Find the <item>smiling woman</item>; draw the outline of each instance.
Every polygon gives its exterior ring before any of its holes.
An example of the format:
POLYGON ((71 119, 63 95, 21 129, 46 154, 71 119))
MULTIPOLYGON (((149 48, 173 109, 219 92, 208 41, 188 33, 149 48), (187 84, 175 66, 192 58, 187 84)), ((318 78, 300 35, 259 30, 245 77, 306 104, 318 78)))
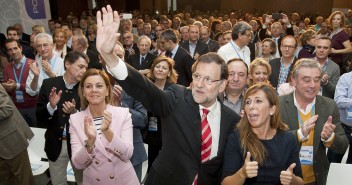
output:
POLYGON ((268 84, 264 83, 259 83, 249 88, 244 98, 245 102, 244 108, 245 112, 243 117, 233 132, 229 137, 224 154, 224 161, 222 181, 222 185, 235 184, 303 184, 302 176, 299 158, 299 151, 295 136, 291 133, 285 131, 289 128, 280 120, 279 103, 275 90, 268 84))

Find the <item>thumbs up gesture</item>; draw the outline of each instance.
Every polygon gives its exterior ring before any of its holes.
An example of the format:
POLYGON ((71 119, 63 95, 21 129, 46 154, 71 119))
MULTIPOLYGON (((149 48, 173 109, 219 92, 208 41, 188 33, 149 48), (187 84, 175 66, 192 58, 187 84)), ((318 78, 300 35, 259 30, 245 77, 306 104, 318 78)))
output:
POLYGON ((286 171, 281 171, 280 178, 281 184, 286 185, 290 185, 292 181, 294 176, 293 171, 296 165, 296 163, 292 163, 288 168, 286 171))
POLYGON ((250 161, 251 154, 252 153, 248 152, 247 153, 244 165, 243 166, 241 169, 241 176, 246 178, 250 178, 255 177, 258 175, 258 162, 256 161, 250 161))
POLYGON ((324 140, 328 140, 334 131, 336 127, 332 122, 332 116, 329 116, 327 121, 324 125, 323 130, 321 133, 321 138, 324 140))

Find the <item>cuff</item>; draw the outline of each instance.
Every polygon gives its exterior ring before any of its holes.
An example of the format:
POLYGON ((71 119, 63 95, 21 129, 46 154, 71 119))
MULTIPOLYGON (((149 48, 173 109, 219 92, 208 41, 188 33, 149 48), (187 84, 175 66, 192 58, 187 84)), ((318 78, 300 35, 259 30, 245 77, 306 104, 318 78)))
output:
POLYGON ((50 106, 50 102, 48 102, 47 107, 47 109, 50 115, 53 116, 54 113, 57 109, 57 105, 54 109, 50 106))
POLYGON ((127 78, 128 74, 127 67, 125 63, 126 62, 123 62, 119 57, 119 61, 117 65, 113 68, 108 68, 108 66, 106 66, 108 72, 114 77, 119 80, 125 80, 127 78))
POLYGON ((335 133, 333 132, 330 137, 326 140, 325 141, 322 137, 321 140, 322 141, 323 141, 325 146, 327 147, 331 147, 329 146, 333 143, 334 139, 335 133))
POLYGON ((291 28, 292 26, 289 22, 287 25, 286 23, 286 28, 291 28))
POLYGON ((297 130, 298 141, 299 140, 301 142, 305 141, 309 139, 309 135, 308 133, 307 137, 304 137, 303 132, 302 134, 302 129, 301 128, 297 130))

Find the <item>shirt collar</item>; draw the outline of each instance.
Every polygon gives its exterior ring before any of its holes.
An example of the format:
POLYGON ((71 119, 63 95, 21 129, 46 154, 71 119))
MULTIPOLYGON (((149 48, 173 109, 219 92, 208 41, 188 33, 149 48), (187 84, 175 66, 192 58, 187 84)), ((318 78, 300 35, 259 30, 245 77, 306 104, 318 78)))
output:
POLYGON ((213 116, 214 116, 218 113, 216 112, 218 104, 219 103, 218 100, 216 100, 213 105, 209 106, 211 107, 205 108, 204 106, 200 105, 199 106, 201 112, 204 108, 209 110, 210 112, 209 113, 213 116))
POLYGON ((245 47, 241 48, 232 40, 230 40, 230 45, 232 42, 232 44, 236 50, 240 51, 244 50, 245 47))
POLYGON ((308 114, 311 110, 314 105, 315 105, 316 101, 316 96, 311 103, 307 104, 306 108, 305 109, 301 108, 299 104, 297 103, 295 95, 295 90, 293 93, 294 100, 294 104, 300 112, 305 113, 303 114, 308 114))
POLYGON ((79 82, 72 84, 68 84, 65 79, 65 77, 63 74, 63 78, 65 85, 65 87, 68 89, 73 89, 73 87, 79 82))
POLYGON ((175 47, 171 52, 172 54, 172 58, 173 58, 177 51, 179 47, 179 45, 177 43, 175 47))

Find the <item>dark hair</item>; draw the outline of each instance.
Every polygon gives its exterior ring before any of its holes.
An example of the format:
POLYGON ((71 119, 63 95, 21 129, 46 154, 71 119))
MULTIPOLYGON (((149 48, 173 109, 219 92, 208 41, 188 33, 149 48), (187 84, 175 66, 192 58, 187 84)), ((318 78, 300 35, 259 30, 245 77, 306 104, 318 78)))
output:
POLYGON ((295 41, 295 47, 297 48, 298 43, 296 38, 294 36, 290 35, 286 35, 286 36, 282 38, 281 43, 279 43, 280 45, 279 45, 281 48, 281 44, 282 44, 285 39, 290 38, 294 39, 295 41))
POLYGON ((247 23, 243 21, 239 21, 241 22, 237 22, 233 27, 232 32, 232 38, 233 40, 237 40, 239 38, 238 34, 242 34, 241 35, 245 34, 247 30, 251 31, 252 29, 252 27, 247 23))
POLYGON ((220 78, 221 80, 225 80, 228 79, 229 74, 228 73, 228 68, 226 63, 217 53, 213 52, 209 52, 209 53, 199 56, 196 62, 192 65, 192 73, 194 73, 199 62, 200 63, 215 63, 221 66, 221 71, 220 78))
POLYGON ((5 48, 7 51, 6 44, 9 43, 16 42, 18 47, 21 48, 22 48, 22 47, 19 41, 14 39, 9 38, 11 39, 6 39, 4 42, 5 48))
MULTIPOLYGON (((65 62, 72 64, 74 63, 80 58, 84 59, 87 63, 88 65, 89 63, 89 59, 87 55, 82 52, 76 51, 71 51, 69 52, 68 52, 64 59, 64 63, 67 63, 65 62)), ((66 66, 65 69, 66 71, 66 66)))
POLYGON ((178 43, 178 39, 176 33, 171 29, 167 29, 165 30, 161 33, 160 38, 163 38, 167 41, 171 40, 173 43, 178 43))
POLYGON ((8 27, 7 28, 6 34, 7 32, 7 35, 9 31, 16 31, 16 32, 18 36, 18 31, 14 26, 10 26, 8 27))
POLYGON ((227 63, 228 66, 230 63, 236 62, 243 63, 243 64, 246 68, 247 76, 249 72, 248 73, 248 69, 249 71, 247 63, 244 62, 243 59, 239 58, 234 58, 230 59, 227 63))

